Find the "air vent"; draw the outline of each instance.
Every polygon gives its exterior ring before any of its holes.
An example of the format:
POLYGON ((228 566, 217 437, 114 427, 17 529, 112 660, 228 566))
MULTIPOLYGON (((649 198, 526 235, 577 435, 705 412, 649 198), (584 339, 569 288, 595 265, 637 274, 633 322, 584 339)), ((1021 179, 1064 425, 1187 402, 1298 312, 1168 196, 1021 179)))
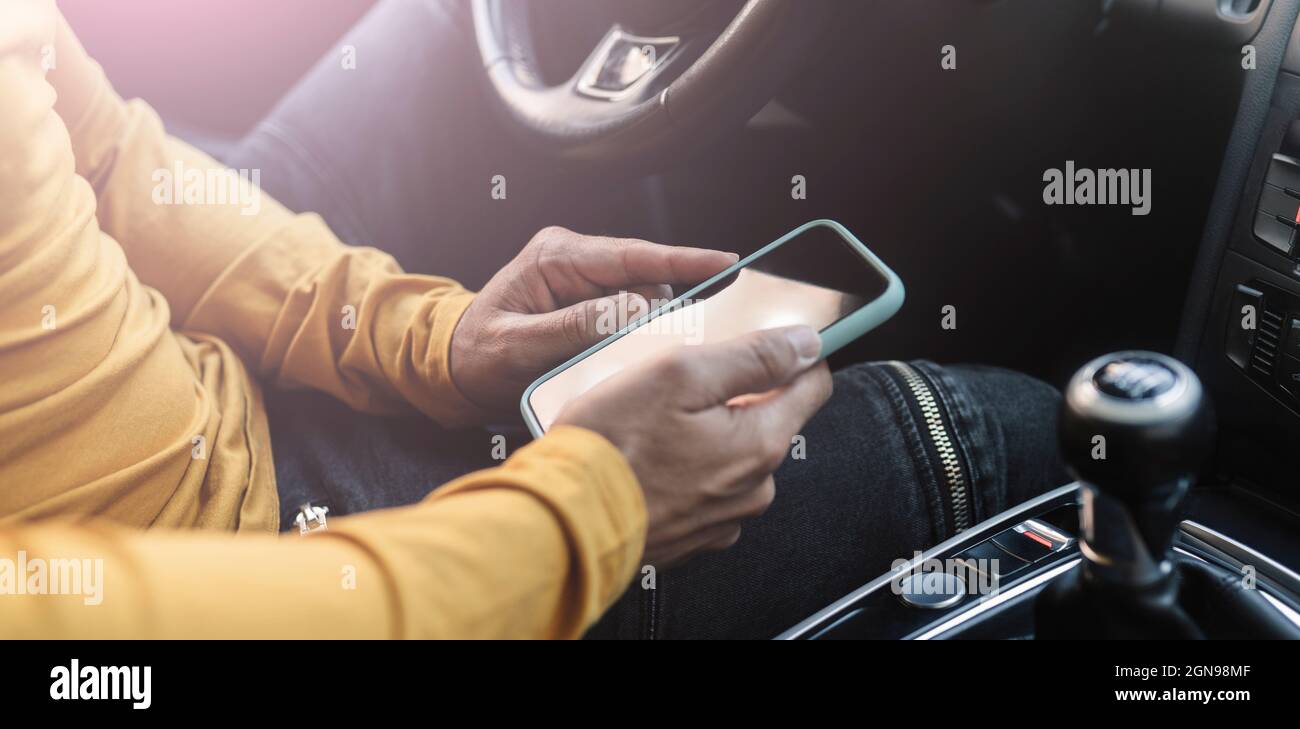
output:
POLYGON ((1283 320, 1283 315, 1271 309, 1265 309, 1259 321, 1259 326, 1250 364, 1252 370, 1266 377, 1272 377, 1279 353, 1283 320))

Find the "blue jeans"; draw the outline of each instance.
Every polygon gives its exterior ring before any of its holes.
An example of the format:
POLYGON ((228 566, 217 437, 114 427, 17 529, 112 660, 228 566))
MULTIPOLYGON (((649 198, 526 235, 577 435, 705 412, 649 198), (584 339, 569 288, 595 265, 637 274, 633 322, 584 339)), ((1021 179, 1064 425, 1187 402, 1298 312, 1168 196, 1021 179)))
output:
MULTIPOLYGON (((993 368, 912 362, 936 396, 964 468, 967 513, 959 517, 926 421, 896 366, 862 363, 835 372, 835 395, 802 431, 804 452, 788 459, 776 473, 778 496, 768 513, 747 524, 736 546, 655 575, 651 590, 639 574, 625 595, 589 633, 589 637, 721 638, 770 637, 889 568, 891 562, 952 536, 961 524, 975 522, 1066 481, 1053 434, 1059 396, 1052 387, 1026 376, 993 368)), ((565 175, 514 142, 497 122, 483 86, 464 3, 440 0, 385 0, 340 43, 356 47, 356 69, 347 70, 332 51, 226 159, 232 167, 261 169, 264 188, 292 209, 319 213, 345 241, 387 248, 410 270, 451 275, 474 287, 483 281, 541 227, 558 221, 546 218, 548 204, 565 196, 597 194, 598 182, 565 175), (508 177, 511 216, 496 215, 487 189, 494 174, 508 177)), ((266 395, 284 528, 289 528, 302 503, 329 506, 331 516, 414 503, 450 479, 493 464, 494 435, 505 435, 508 450, 527 440, 517 423, 494 431, 448 431, 420 418, 387 418, 357 414, 320 393, 270 391, 266 395)))

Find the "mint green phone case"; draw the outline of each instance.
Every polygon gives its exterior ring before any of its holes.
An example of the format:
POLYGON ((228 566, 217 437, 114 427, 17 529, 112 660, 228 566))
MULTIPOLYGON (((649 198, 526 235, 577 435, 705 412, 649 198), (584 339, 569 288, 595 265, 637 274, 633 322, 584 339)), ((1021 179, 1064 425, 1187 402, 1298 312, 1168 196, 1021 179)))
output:
POLYGON ((901 307, 905 297, 904 285, 897 275, 840 223, 826 219, 810 221, 737 262, 727 269, 672 300, 663 306, 631 323, 621 330, 545 374, 527 388, 521 399, 521 412, 529 429, 536 438, 544 433, 530 405, 531 395, 541 384, 665 312, 673 309, 683 300, 690 299, 713 284, 730 276, 756 259, 816 226, 828 227, 837 233, 871 265, 884 275, 888 282, 886 289, 879 297, 820 332, 822 343, 822 359, 890 319, 901 307))

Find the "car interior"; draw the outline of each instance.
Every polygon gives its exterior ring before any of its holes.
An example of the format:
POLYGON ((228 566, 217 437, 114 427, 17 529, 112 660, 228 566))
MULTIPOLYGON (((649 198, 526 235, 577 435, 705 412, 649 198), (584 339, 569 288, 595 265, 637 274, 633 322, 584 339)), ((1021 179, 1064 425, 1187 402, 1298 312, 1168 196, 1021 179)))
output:
MULTIPOLYGON (((500 253, 457 274, 473 288, 545 225, 749 253, 810 219, 833 219, 854 232, 907 283, 907 301, 896 317, 834 354, 832 368, 863 361, 921 359, 1002 366, 1041 378, 1064 392, 1061 450, 1077 478, 964 531, 789 627, 782 639, 1145 638, 1300 637, 1300 497, 1289 452, 1300 437, 1300 0, 949 0, 942 2, 855 0, 472 0, 465 43, 482 61, 478 85, 519 140, 547 155, 557 173, 584 179, 590 195, 564 197, 543 211, 522 206, 461 234, 463 245, 500 253), (1068 166, 1150 171, 1146 215, 1127 205, 1046 204, 1046 172, 1068 166), (994 594, 973 594, 961 580, 926 581, 924 564, 999 558, 994 594), (1100 436, 1111 455, 1091 458, 1100 436)), ((64 0, 62 10, 123 95, 147 98, 175 133, 216 154, 247 132, 371 5, 373 0, 285 0, 264 6, 249 0, 184 10, 159 0, 116 3, 64 0), (116 32, 146 18, 150 24, 202 27, 201 35, 174 34, 206 52, 177 53, 170 35, 123 39, 116 32), (294 23, 303 13, 317 19, 303 32, 294 23), (223 73, 211 74, 211 57, 223 57, 223 73)))

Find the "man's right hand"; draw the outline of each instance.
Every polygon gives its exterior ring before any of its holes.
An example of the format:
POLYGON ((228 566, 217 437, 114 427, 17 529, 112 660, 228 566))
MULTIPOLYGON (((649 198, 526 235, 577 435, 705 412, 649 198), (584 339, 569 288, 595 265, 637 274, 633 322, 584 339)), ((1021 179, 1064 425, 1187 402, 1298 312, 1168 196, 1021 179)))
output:
POLYGON ((649 519, 645 562, 663 568, 703 550, 724 549, 738 540, 743 520, 763 514, 776 494, 772 475, 789 451, 794 435, 831 395, 831 377, 825 363, 815 364, 821 348, 817 331, 803 325, 756 332, 719 344, 683 347, 610 378, 567 405, 555 422, 590 429, 608 438, 628 459, 643 489, 649 519))

